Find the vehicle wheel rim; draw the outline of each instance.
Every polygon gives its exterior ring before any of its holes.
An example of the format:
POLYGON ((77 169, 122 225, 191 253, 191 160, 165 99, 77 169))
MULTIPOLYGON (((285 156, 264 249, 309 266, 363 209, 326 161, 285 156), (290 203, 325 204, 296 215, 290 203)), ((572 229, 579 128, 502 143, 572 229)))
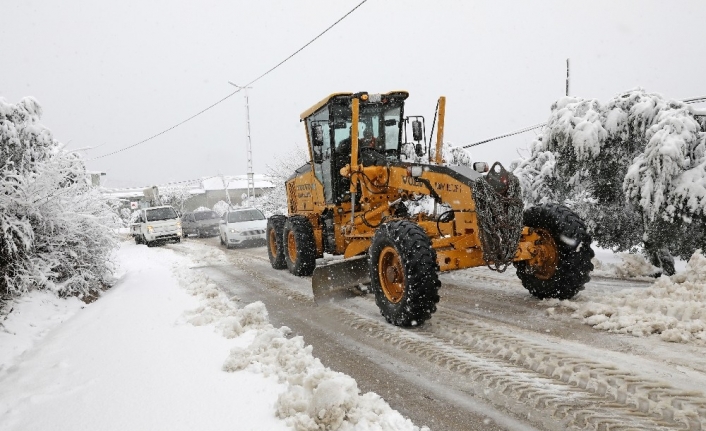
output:
POLYGON ((292 262, 296 262, 297 258, 296 242, 294 233, 293 231, 289 231, 287 236, 288 250, 289 257, 291 261, 292 262))
POLYGON ((535 242, 537 253, 533 258, 528 261, 530 267, 533 275, 538 279, 543 280, 549 280, 556 272, 559 260, 557 245, 554 239, 548 231, 544 229, 535 229, 536 233, 540 236, 540 240, 535 242))
POLYGON ((383 249, 378 260, 378 277, 383 292, 388 301, 395 303, 400 302, 403 296, 405 284, 404 269, 398 253, 393 247, 388 246, 383 249))
POLYGON ((276 234, 274 229, 271 229, 269 233, 268 240, 268 241, 270 252, 272 256, 276 256, 277 254, 276 234))

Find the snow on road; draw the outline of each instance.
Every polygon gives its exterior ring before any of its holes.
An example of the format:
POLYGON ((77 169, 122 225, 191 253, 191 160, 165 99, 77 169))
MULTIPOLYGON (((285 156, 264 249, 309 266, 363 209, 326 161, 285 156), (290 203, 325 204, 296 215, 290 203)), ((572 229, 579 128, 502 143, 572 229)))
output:
POLYGON ((118 283, 97 301, 87 306, 75 299, 59 300, 45 293, 34 293, 18 302, 0 329, 0 430, 152 430, 156 429, 185 430, 201 429, 214 430, 321 430, 420 430, 374 393, 361 394, 353 378, 323 367, 301 337, 288 337, 288 328, 271 326, 263 303, 240 304, 237 298, 228 298, 195 268, 202 264, 224 263, 222 252, 192 245, 196 259, 190 260, 164 248, 149 248, 123 242, 116 256, 121 268, 118 283))

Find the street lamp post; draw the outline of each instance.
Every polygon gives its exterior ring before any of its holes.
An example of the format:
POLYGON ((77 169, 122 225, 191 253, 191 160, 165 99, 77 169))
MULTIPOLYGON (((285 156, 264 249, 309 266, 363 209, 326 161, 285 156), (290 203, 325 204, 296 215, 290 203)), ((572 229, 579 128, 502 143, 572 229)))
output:
POLYGON ((228 83, 238 88, 245 90, 246 112, 247 138, 246 148, 247 154, 247 197, 250 201, 251 195, 253 198, 255 193, 254 186, 254 177, 252 163, 252 153, 251 138, 250 125, 249 106, 248 89, 251 89, 253 87, 242 87, 228 80, 228 83))

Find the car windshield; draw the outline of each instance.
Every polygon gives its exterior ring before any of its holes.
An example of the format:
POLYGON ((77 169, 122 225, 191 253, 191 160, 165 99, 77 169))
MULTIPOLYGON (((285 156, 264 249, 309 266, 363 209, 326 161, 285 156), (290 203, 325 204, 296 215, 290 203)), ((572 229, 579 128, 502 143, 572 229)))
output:
POLYGON ((218 214, 212 211, 200 211, 194 213, 195 220, 199 221, 202 220, 216 219, 219 218, 218 214))
POLYGON ((178 218, 176 212, 173 208, 169 207, 163 208, 147 209, 146 214, 147 221, 156 221, 172 219, 178 218))
POLYGON ((247 210, 228 213, 228 223, 233 223, 250 221, 257 220, 264 220, 265 218, 263 214, 259 210, 255 209, 247 210))

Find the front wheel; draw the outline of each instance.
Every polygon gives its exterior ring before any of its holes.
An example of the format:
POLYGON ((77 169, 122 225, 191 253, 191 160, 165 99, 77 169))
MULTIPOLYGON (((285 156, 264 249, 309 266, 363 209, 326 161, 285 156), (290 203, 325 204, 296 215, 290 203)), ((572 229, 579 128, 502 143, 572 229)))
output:
POLYGON ((284 253, 283 238, 284 225, 287 218, 283 215, 273 215, 268 219, 266 231, 266 237, 269 260, 273 269, 283 269, 287 268, 287 264, 284 253))
POLYGON ((375 295, 376 304, 387 321, 397 326, 411 326, 420 325, 431 317, 436 310, 436 305, 439 301, 438 291, 440 284, 437 272, 436 253, 426 232, 415 223, 403 219, 383 224, 375 231, 369 251, 371 287, 375 295))
POLYGON ((525 226, 532 228, 541 238, 535 242, 536 256, 529 260, 515 262, 516 272, 522 283, 529 293, 539 299, 551 298, 562 299, 571 299, 581 290, 590 279, 590 273, 593 269, 592 259, 594 255, 591 245, 592 240, 583 221, 572 211, 564 206, 556 204, 545 204, 526 209, 523 216, 525 226))
POLYGON ((292 274, 299 276, 308 276, 312 274, 315 268, 316 260, 316 249, 312 225, 308 219, 302 216, 290 216, 286 221, 284 225, 282 238, 283 242, 283 250, 287 267, 292 274))

